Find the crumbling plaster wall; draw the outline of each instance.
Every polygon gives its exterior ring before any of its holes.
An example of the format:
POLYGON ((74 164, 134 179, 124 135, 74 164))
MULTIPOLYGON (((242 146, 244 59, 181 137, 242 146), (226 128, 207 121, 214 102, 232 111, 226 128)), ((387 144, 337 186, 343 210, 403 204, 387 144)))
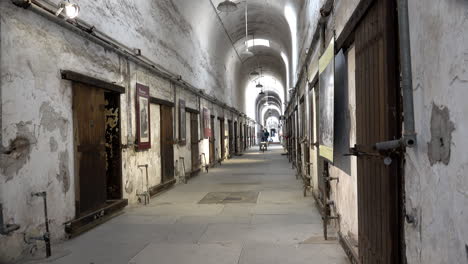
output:
MULTIPOLYGON (((229 88, 236 89, 236 79, 233 70, 227 65, 229 61, 237 58, 230 50, 231 45, 217 19, 211 4, 207 1, 162 0, 156 1, 113 1, 109 0, 101 1, 88 1, 80 1, 80 18, 122 43, 131 47, 140 49, 143 55, 172 72, 182 76, 183 80, 199 88, 203 88, 207 93, 215 96, 219 99, 232 103, 225 90, 229 88), (210 41, 216 37, 216 43, 210 41), (217 39, 218 35, 223 37, 217 39)), ((57 4, 59 0, 52 0, 57 4)))
POLYGON ((406 212, 409 216, 408 219, 414 218, 414 223, 406 223, 405 230, 408 263, 467 263, 468 259, 467 245, 468 241, 468 156, 466 135, 468 135, 468 106, 465 101, 468 96, 468 73, 467 69, 468 55, 468 11, 468 1, 438 1, 434 0, 422 1, 409 0, 409 7, 414 100, 416 130, 419 144, 413 149, 407 149, 405 169, 406 195, 406 212))
MULTIPOLYGON (((121 95, 122 164, 123 197, 131 203, 137 203, 136 191, 147 183, 143 177, 144 173, 137 166, 143 164, 149 164, 150 186, 161 182, 159 143, 159 106, 152 105, 151 125, 152 149, 144 151, 135 151, 136 122, 135 117, 135 84, 138 82, 149 86, 151 96, 174 102, 174 88, 171 83, 149 71, 126 60, 112 52, 28 10, 16 7, 9 1, 1 1, 0 6, 1 57, 0 62, 1 71, 2 143, 7 149, 20 146, 19 150, 7 155, 1 154, 0 202, 4 205, 4 215, 6 223, 21 224, 21 229, 10 236, 0 236, 0 263, 13 261, 33 248, 23 243, 23 233, 34 235, 44 232, 42 201, 29 196, 31 192, 48 191, 49 217, 51 221, 51 234, 53 241, 64 238, 63 223, 75 218, 75 186, 73 142, 72 98, 71 82, 60 78, 60 70, 72 70, 127 87, 126 94, 121 95)), ((235 85, 235 81, 224 67, 217 67, 226 58, 216 55, 208 57, 209 49, 207 43, 201 44, 192 41, 200 40, 201 28, 192 29, 184 22, 171 20, 167 16, 158 16, 147 13, 142 13, 145 18, 156 17, 167 20, 148 23, 135 18, 142 12, 149 12, 145 6, 132 6, 128 3, 106 3, 102 4, 94 1, 83 1, 79 3, 82 8, 81 18, 128 45, 142 49, 143 54, 148 55, 172 71, 181 74, 185 80, 216 96, 221 100, 225 100, 223 88, 226 84, 235 85), (173 37, 167 46, 153 38, 154 34, 173 37), (159 32, 146 32, 158 25, 159 32), (179 34, 172 34, 183 29, 189 31, 179 34), (179 61, 183 56, 190 64, 179 61), (174 54, 177 50, 188 54, 174 54)), ((192 94, 188 96, 188 107, 198 108, 192 94)), ((188 148, 174 155, 190 157, 188 148)), ((169 1, 155 1, 156 4, 170 4, 169 1)), ((178 8, 168 5, 171 13, 178 8)))
MULTIPOLYGON (((186 126, 186 139, 185 144, 179 143, 174 145, 174 152, 175 160, 177 161, 176 166, 176 176, 180 177, 184 176, 184 164, 185 166, 185 174, 189 173, 192 169, 191 152, 191 117, 189 112, 185 112, 186 126)), ((175 125, 176 131, 175 135, 177 140, 181 139, 180 138, 179 115, 179 104, 180 100, 184 100, 186 107, 196 110, 198 110, 198 97, 192 93, 183 89, 177 89, 176 100, 177 103, 175 108, 176 112, 175 125)), ((195 128, 199 130, 199 127, 195 128)))
MULTIPOLYGON (((326 24, 325 39, 320 38, 312 49, 306 52, 310 45, 314 33, 317 28, 320 15, 319 11, 326 0, 313 3, 307 3, 301 14, 301 25, 300 34, 302 41, 302 48, 300 51, 300 63, 303 64, 308 53, 312 52, 307 69, 307 77, 310 82, 318 73, 318 64, 321 54, 325 48, 323 43, 328 44, 333 37, 339 36, 359 2, 358 0, 346 1, 334 1, 333 11, 330 16, 326 24)), ((351 158, 351 165, 350 175, 336 167, 330 166, 330 176, 339 178, 341 182, 331 182, 331 197, 335 202, 335 210, 341 217, 339 225, 341 231, 344 236, 349 236, 353 241, 357 240, 358 231, 357 198, 357 176, 356 158, 351 158)), ((351 120, 351 124, 355 124, 354 73, 355 69, 354 58, 354 51, 353 49, 348 57, 348 79, 349 103, 349 112, 351 120)), ((306 113, 308 122, 307 126, 308 130, 317 131, 317 121, 315 117, 310 117, 310 109, 318 109, 316 103, 318 84, 310 93, 306 93, 305 87, 299 89, 299 99, 304 93, 307 104, 306 113), (310 102, 312 98, 312 105, 310 102)), ((318 149, 311 145, 310 150, 309 162, 311 163, 311 180, 312 190, 317 196, 318 192, 318 179, 321 175, 319 162, 322 160, 318 157, 318 149)), ((352 126, 349 132, 352 146, 355 142, 355 126, 352 126)), ((317 133, 313 133, 315 137, 308 140, 312 143, 317 142, 317 133)))
POLYGON ((30 197, 31 192, 47 191, 49 206, 48 214, 51 221, 51 234, 53 241, 64 236, 63 223, 73 218, 75 213, 74 200, 74 186, 72 100, 71 82, 60 79, 60 69, 69 69, 87 73, 94 76, 98 75, 103 79, 121 81, 120 69, 122 61, 115 55, 48 21, 29 11, 14 7, 9 1, 1 1, 0 6, 1 57, 0 64, 1 69, 2 109, 2 145, 7 147, 18 138, 26 138, 27 150, 23 156, 18 156, 1 154, 1 171, 0 184, 2 188, 0 200, 3 204, 6 223, 21 224, 21 229, 9 236, 0 236, 0 262, 10 263, 13 259, 33 248, 23 243, 23 233, 38 235, 43 229, 43 207, 41 199, 30 197))
MULTIPOLYGON (((337 177, 340 181, 331 181, 331 195, 332 199, 335 203, 334 210, 334 214, 340 215, 339 225, 339 229, 343 236, 347 238, 350 243, 357 246, 358 236, 358 206, 357 183, 357 157, 351 155, 349 162, 349 171, 345 171, 336 166, 330 166, 330 170, 329 172, 331 177, 337 177)), ((347 84, 348 92, 347 109, 347 116, 350 125, 348 133, 349 139, 349 148, 353 147, 356 143, 356 107, 355 84, 355 50, 353 46, 346 54, 347 62, 348 77, 347 84)))

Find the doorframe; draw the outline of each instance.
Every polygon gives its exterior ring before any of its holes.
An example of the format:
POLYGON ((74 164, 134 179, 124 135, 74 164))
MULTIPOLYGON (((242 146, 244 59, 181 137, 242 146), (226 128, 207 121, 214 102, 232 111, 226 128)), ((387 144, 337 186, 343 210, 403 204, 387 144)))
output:
MULTIPOLYGON (((90 213, 86 215, 80 216, 77 213, 77 209, 75 204, 75 215, 73 219, 64 223, 65 231, 70 237, 70 238, 75 237, 116 216, 116 212, 120 211, 128 205, 128 199, 123 199, 123 189, 122 153, 122 145, 120 141, 119 158, 119 162, 120 164, 117 176, 122 183, 119 200, 114 200, 104 208, 90 213)), ((122 86, 118 85, 113 82, 97 78, 84 74, 69 70, 60 70, 61 78, 72 82, 79 83, 101 89, 108 92, 118 95, 125 94, 126 92, 126 88, 122 86)), ((118 97, 119 109, 119 119, 122 116, 121 101, 120 97, 118 97)), ((122 122, 119 122, 119 129, 118 134, 119 140, 122 138, 121 129, 122 122)), ((76 161, 76 154, 75 150, 76 148, 76 143, 73 139, 74 155, 74 164, 76 161)), ((79 175, 74 170, 74 183, 79 175)))

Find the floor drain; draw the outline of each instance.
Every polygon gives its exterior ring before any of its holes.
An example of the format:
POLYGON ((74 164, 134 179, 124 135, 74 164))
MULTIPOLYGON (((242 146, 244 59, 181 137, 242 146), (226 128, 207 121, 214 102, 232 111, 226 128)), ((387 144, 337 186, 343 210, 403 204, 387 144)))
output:
POLYGON ((223 200, 225 201, 239 201, 243 199, 239 197, 238 197, 228 197, 223 200))
POLYGON ((251 191, 247 191, 245 192, 211 192, 207 194, 204 198, 199 201, 199 204, 214 204, 237 203, 257 203, 259 192, 251 191))

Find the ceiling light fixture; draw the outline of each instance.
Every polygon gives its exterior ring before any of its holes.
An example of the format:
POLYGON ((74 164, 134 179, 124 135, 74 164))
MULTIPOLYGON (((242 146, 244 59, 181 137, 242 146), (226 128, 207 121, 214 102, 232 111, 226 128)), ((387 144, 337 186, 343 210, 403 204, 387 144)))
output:
POLYGON ((254 69, 255 70, 251 72, 250 75, 253 76, 258 76, 261 74, 259 72, 254 69))
MULTIPOLYGON (((248 38, 248 5, 247 0, 245 2, 245 25, 246 37, 246 41, 248 38)), ((246 51, 243 53, 245 54, 250 57, 251 56, 255 56, 253 55, 255 54, 250 51, 249 50, 248 46, 246 46, 246 51)))
POLYGON ((231 1, 227 0, 224 1, 217 5, 217 10, 221 12, 233 12, 237 10, 237 4, 231 1))
POLYGON ((64 10, 65 16, 66 18, 71 19, 72 19, 78 16, 80 11, 80 9, 78 5, 77 4, 73 4, 68 1, 63 1, 59 3, 59 8, 55 14, 57 16, 59 16, 64 10))

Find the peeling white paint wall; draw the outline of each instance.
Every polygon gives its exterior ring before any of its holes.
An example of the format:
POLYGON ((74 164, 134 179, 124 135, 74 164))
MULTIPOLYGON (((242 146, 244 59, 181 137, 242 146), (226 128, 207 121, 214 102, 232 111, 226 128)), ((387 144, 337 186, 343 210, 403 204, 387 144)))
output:
POLYGON ((467 244, 468 246, 468 155, 466 150, 468 130, 468 107, 466 103, 468 78, 467 64, 468 60, 468 11, 468 1, 440 1, 430 0, 422 2, 410 0, 409 7, 411 46, 413 65, 414 106, 418 144, 416 148, 407 150, 405 169, 406 192, 406 210, 408 215, 415 218, 415 223, 406 223, 405 227, 408 264, 433 263, 467 263, 468 259, 467 244), (442 142, 438 151, 444 146, 450 146, 450 157, 448 163, 440 162, 430 165, 429 144, 434 128, 445 134, 451 134, 451 142, 442 142), (451 133, 449 127, 444 127, 444 122, 432 121, 434 107, 441 108, 446 107, 448 111, 446 118, 452 122, 455 130, 451 133))
MULTIPOLYGON (((357 157, 351 155, 350 160, 350 169, 349 173, 344 171, 337 167, 331 165, 329 173, 331 177, 337 177, 340 181, 331 181, 331 196, 333 201, 335 201, 334 215, 340 215, 339 229, 345 238, 346 237, 351 244, 357 246, 358 238, 358 206, 357 183, 357 157)), ((355 85, 355 50, 352 46, 347 53, 348 85, 347 84, 348 92, 348 106, 347 106, 350 125, 349 134, 349 148, 353 147, 356 143, 356 108, 355 85)))
MULTIPOLYGON (((149 86, 151 96, 173 102, 178 98, 185 98, 188 108, 199 109, 197 97, 179 87, 174 95, 174 85, 150 71, 132 63, 114 53, 31 11, 14 6, 10 1, 0 1, 0 65, 1 69, 2 145, 8 148, 11 142, 18 138, 29 143, 21 155, 15 156, 1 154, 0 187, 0 201, 3 205, 5 222, 20 224, 22 229, 8 236, 0 236, 0 263, 9 263, 22 256, 28 256, 33 245, 26 245, 23 240, 23 233, 34 235, 44 232, 42 203, 40 199, 30 197, 30 192, 47 191, 52 243, 65 237, 63 222, 75 219, 75 180, 71 81, 61 79, 60 70, 71 70, 126 87, 126 93, 121 95, 121 113, 122 173, 123 197, 131 203, 137 203, 137 193, 146 187, 146 174, 138 165, 148 164, 149 183, 150 187, 161 183, 160 122, 160 110, 158 105, 151 105, 151 128, 152 148, 144 151, 135 151, 136 120, 135 113, 135 87, 137 82, 149 86)), ((192 14, 195 3, 182 7, 180 1, 164 1, 142 2, 80 1, 80 18, 128 46, 141 49, 143 54, 175 73, 180 74, 184 80, 227 103, 236 107, 236 98, 231 91, 238 86, 235 76, 236 66, 226 70, 224 63, 230 59, 230 52, 224 52, 220 55, 211 53, 213 43, 204 39, 207 30, 192 14)), ((205 16, 203 24, 213 24, 213 33, 224 36, 217 45, 231 48, 228 40, 215 18, 205 16)), ((187 169, 191 167, 190 140, 186 145, 175 149, 174 160, 185 157, 187 169)), ((206 139, 200 145, 200 151, 209 154, 206 139)), ((190 139, 190 118, 187 118, 187 138, 190 139)), ((208 2, 203 2, 204 10, 211 10, 208 2)), ((175 114, 174 132, 178 129, 177 118, 175 114)), ((174 112, 179 112, 177 103, 174 112)), ((220 115, 219 110, 212 112, 220 115)))

